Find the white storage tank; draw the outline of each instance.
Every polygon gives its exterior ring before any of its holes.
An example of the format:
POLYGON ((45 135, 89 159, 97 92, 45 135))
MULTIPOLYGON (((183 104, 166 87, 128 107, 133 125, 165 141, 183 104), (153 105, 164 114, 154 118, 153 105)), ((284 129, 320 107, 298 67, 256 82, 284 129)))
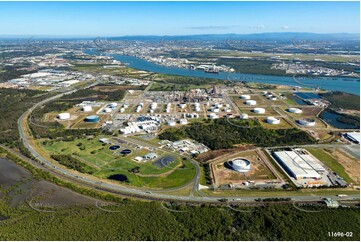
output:
POLYGON ((212 107, 211 110, 213 112, 218 112, 221 110, 217 107, 212 107))
POLYGON ((150 107, 151 109, 155 109, 157 107, 157 103, 153 102, 154 103, 151 103, 150 107))
POLYGON ((245 95, 241 95, 240 98, 244 100, 247 100, 251 98, 250 95, 249 95, 243 94, 245 95))
POLYGON ((86 105, 88 106, 83 106, 82 111, 87 112, 93 111, 92 110, 92 106, 86 105))
POLYGON ((267 119, 267 123, 272 124, 279 124, 280 123, 280 119, 273 117, 268 117, 267 119))
POLYGON ((211 113, 207 116, 211 119, 215 119, 218 118, 218 115, 214 113, 211 113))
POLYGON ((110 108, 105 108, 103 111, 107 113, 109 113, 113 110, 110 108))
POLYGON ((264 114, 265 113, 265 109, 263 108, 254 108, 252 111, 257 114, 264 114))
POLYGON ((61 113, 59 114, 58 115, 58 119, 62 120, 66 120, 70 118, 70 113, 61 113))
POLYGON ((110 109, 111 108, 113 108, 117 107, 117 103, 113 103, 115 102, 109 104, 110 109))
POLYGON ((303 119, 297 120, 298 123, 302 125, 307 127, 311 127, 316 125, 316 123, 315 119, 305 118, 307 119, 303 119))
POLYGON ((249 115, 245 113, 241 113, 240 118, 241 119, 248 119, 249 117, 249 115))
POLYGON ((246 104, 249 105, 253 105, 252 106, 257 104, 258 103, 254 100, 248 100, 244 103, 246 104))
POLYGON ((177 123, 173 120, 170 120, 166 123, 170 126, 175 126, 176 124, 177 123))
POLYGON ((242 172, 249 172, 251 168, 251 164, 250 161, 244 158, 236 158, 231 161, 232 165, 232 167, 235 171, 242 172))
POLYGON ((186 106, 186 104, 184 103, 180 103, 179 106, 180 108, 184 109, 186 106))
POLYGON ((188 122, 187 119, 180 119, 179 122, 181 125, 185 125, 189 123, 188 122))
POLYGON ((289 108, 287 111, 291 113, 299 114, 302 113, 302 109, 298 108, 289 108))

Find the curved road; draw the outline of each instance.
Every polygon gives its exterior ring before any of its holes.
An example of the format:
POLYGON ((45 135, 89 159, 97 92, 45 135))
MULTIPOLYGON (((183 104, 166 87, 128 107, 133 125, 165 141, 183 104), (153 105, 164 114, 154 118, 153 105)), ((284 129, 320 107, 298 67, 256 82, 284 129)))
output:
MULTIPOLYGON (((153 193, 148 191, 129 187, 125 187, 106 182, 100 182, 97 180, 86 177, 80 177, 66 169, 55 164, 43 157, 30 145, 22 124, 24 122, 27 126, 27 122, 26 118, 33 112, 33 110, 42 105, 53 100, 74 92, 78 90, 74 90, 59 94, 44 100, 36 104, 25 112, 21 116, 18 120, 18 126, 21 140, 22 140, 25 146, 38 161, 47 169, 62 175, 72 181, 76 181, 81 184, 110 192, 132 196, 133 195, 151 199, 187 201, 188 202, 205 203, 203 202, 217 203, 220 199, 225 198, 231 201, 244 202, 252 202, 259 197, 206 197, 208 196, 200 197, 195 197, 192 195, 194 191, 198 191, 200 175, 198 164, 194 161, 192 161, 196 168, 198 167, 196 176, 194 179, 194 183, 191 194, 190 196, 180 196, 157 193, 153 193)), ((320 201, 322 197, 314 196, 286 196, 295 201, 320 201)), ((359 198, 359 195, 352 195, 347 197, 350 199, 359 198)), ((98 84, 96 83, 88 86, 88 87, 98 84)), ((335 196, 329 196, 336 199, 335 196)))

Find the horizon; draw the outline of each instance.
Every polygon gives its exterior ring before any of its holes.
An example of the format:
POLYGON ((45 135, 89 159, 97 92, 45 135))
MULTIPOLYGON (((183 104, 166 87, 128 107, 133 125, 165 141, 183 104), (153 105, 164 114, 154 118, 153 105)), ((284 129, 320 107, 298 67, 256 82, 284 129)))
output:
POLYGON ((108 38, 112 38, 135 37, 175 37, 198 36, 205 36, 209 35, 213 36, 240 35, 238 36, 245 35, 243 36, 252 35, 278 34, 282 35, 283 34, 303 34, 326 35, 339 35, 343 34, 352 35, 360 35, 360 32, 332 32, 328 33, 306 32, 262 32, 260 33, 250 33, 242 34, 234 33, 214 34, 210 33, 198 34, 193 34, 171 35, 140 35, 142 34, 136 35, 121 35, 117 36, 95 35, 77 35, 79 36, 73 35, 35 35, 31 34, 25 35, 16 35, 0 34, 0 38, 56 38, 108 38))
POLYGON ((360 23, 354 19, 360 20, 359 2, 0 2, 0 22, 4 23, 0 27, 0 36, 76 36, 82 37, 109 36, 119 37, 124 36, 177 36, 215 34, 249 34, 272 33, 315 33, 319 34, 344 33, 360 33, 360 23))

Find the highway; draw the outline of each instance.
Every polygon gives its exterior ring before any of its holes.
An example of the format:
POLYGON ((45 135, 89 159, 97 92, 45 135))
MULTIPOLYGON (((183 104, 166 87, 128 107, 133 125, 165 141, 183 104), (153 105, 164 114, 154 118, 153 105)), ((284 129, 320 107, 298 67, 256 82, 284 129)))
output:
MULTIPOLYGON (((22 140, 25 146, 37 160, 42 164, 42 168, 62 178, 82 185, 88 187, 102 191, 110 192, 116 194, 120 194, 128 196, 133 196, 153 200, 179 201, 195 203, 219 203, 219 199, 226 198, 230 201, 237 201, 237 203, 247 203, 251 202, 260 197, 226 197, 204 196, 194 196, 193 193, 198 192, 197 194, 202 195, 198 191, 200 175, 200 169, 198 163, 190 158, 192 163, 196 168, 196 175, 193 181, 194 183, 190 196, 185 196, 171 195, 153 192, 151 192, 142 188, 127 187, 104 181, 101 181, 95 177, 87 176, 79 176, 79 174, 74 173, 67 169, 53 163, 40 155, 35 148, 31 146, 23 126, 23 122, 27 127, 27 118, 36 108, 45 104, 46 103, 61 97, 64 95, 75 92, 77 90, 73 90, 59 94, 44 100, 36 104, 25 112, 21 116, 18 120, 18 126, 21 140, 22 140)), ((307 195, 305 196, 285 196, 295 201, 319 201, 323 198, 316 196, 307 195)), ((346 198, 349 199, 359 199, 359 195, 351 195, 346 198)), ((341 199, 334 196, 329 196, 334 199, 341 199)), ((96 82, 90 86, 98 84, 96 82)))

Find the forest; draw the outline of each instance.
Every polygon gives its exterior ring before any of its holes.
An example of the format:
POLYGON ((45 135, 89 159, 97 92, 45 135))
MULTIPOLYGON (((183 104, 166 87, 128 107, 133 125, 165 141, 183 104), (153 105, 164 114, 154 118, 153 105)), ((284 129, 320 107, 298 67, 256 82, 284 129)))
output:
POLYGON ((333 92, 321 93, 320 96, 331 102, 331 108, 351 109, 352 110, 360 110, 360 97, 356 95, 337 91, 333 92))
POLYGON ((37 102, 38 102, 45 98, 45 96, 39 96, 40 94, 44 94, 44 92, 31 90, 24 90, 10 89, 0 88, 0 143, 9 145, 10 147, 18 146, 19 142, 19 135, 18 131, 17 122, 18 118, 29 108, 37 102))
POLYGON ((290 205, 269 205, 257 207, 221 207, 205 205, 198 206, 170 204, 162 206, 159 202, 139 202, 131 201, 115 206, 107 206, 105 211, 94 206, 80 207, 75 206, 50 209, 56 212, 40 212, 33 210, 26 206, 19 208, 8 207, 4 202, 0 200, 0 209, 1 227, 0 240, 148 240, 213 240, 217 241, 226 240, 242 240, 246 241, 261 240, 308 240, 312 241, 323 240, 359 240, 359 209, 353 208, 332 209, 324 207, 304 207, 300 208, 290 205), (352 232, 352 237, 329 237, 328 231, 335 231, 352 232))
POLYGON ((57 155, 51 155, 51 159, 52 158, 57 161, 61 164, 71 169, 73 169, 82 173, 84 173, 93 174, 96 170, 96 169, 80 161, 74 157, 73 157, 70 155, 64 155, 61 154, 57 155))
POLYGON ((189 138, 193 139, 208 146, 212 150, 232 148, 236 144, 252 144, 263 147, 288 145, 289 146, 293 145, 310 144, 315 142, 306 132, 295 129, 280 129, 276 130, 263 128, 256 122, 251 120, 247 121, 242 121, 231 118, 229 123, 227 119, 219 119, 205 123, 195 123, 179 128, 169 128, 159 135, 159 139, 174 141, 189 138), (237 126, 231 124, 237 124, 237 126))

